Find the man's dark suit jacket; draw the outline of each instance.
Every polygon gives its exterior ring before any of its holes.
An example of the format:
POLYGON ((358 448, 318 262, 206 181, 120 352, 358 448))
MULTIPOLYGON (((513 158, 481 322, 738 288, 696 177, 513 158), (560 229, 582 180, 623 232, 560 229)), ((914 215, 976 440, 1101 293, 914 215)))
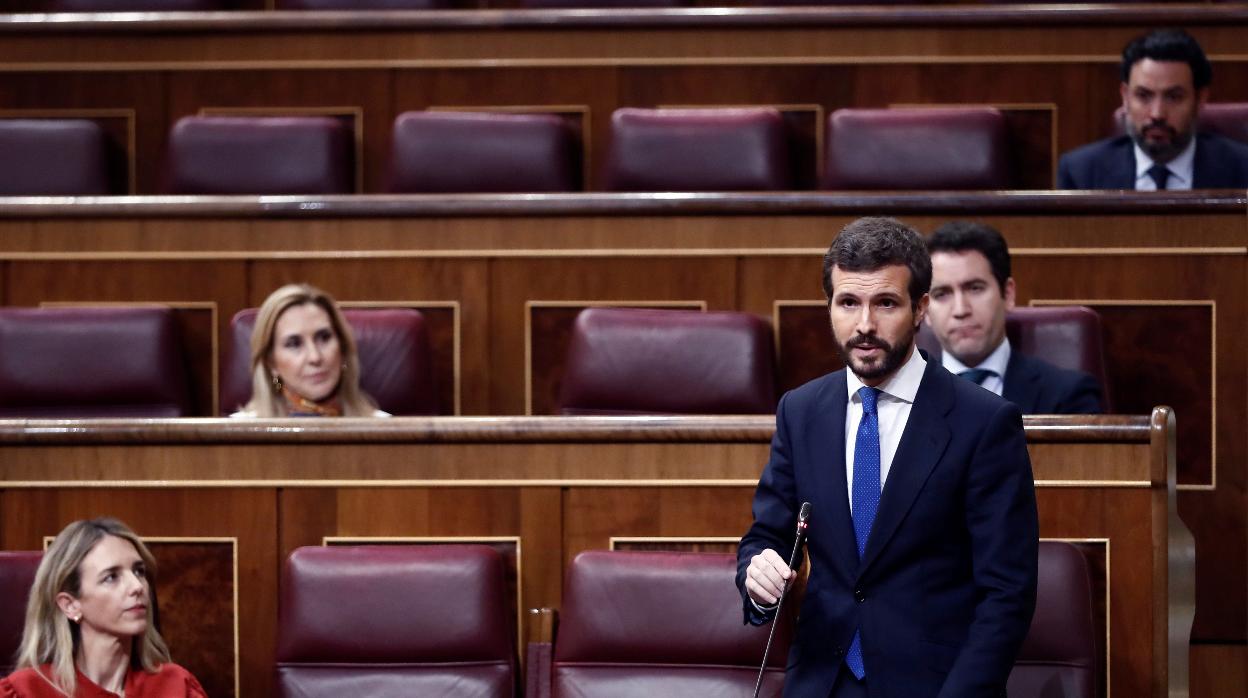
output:
POLYGON ((1104 410, 1104 404, 1101 387, 1097 380, 1087 373, 1059 368, 1041 360, 1013 350, 1004 375, 1003 397, 1017 405, 1023 414, 1099 414, 1104 410))
POLYGON ((884 488, 863 560, 859 561, 850 511, 845 462, 846 375, 844 370, 821 377, 786 394, 779 403, 770 460, 757 486, 753 507, 755 521, 739 546, 737 585, 741 589, 747 623, 765 623, 744 590, 745 571, 754 555, 769 547, 787 558, 793 543, 797 509, 804 500, 813 503, 808 549, 811 572, 786 673, 785 696, 828 696, 839 671, 848 671, 843 656, 859 628, 871 698, 971 698, 1000 695, 1032 618, 1036 591, 1038 528, 1034 484, 1018 407, 929 361, 884 488))
MULTIPOLYGON (((1078 189, 1082 190, 1119 189, 1134 190, 1136 171, 1133 141, 1126 134, 1085 145, 1062 155, 1059 161, 1057 189, 1078 189)), ((1198 133, 1193 165, 1193 189, 1248 188, 1248 145, 1210 133, 1198 133)))

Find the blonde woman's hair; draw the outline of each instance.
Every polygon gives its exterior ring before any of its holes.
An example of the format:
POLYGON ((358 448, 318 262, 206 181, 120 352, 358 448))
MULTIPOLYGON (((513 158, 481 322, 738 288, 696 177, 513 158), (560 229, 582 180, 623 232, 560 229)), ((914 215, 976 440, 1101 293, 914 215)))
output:
POLYGON ((282 417, 288 414, 287 405, 275 383, 274 374, 267 364, 274 347, 276 325, 279 318, 288 308, 313 303, 326 312, 337 337, 343 362, 339 383, 336 393, 341 403, 344 416, 372 416, 378 407, 359 387, 359 362, 357 346, 350 327, 338 308, 336 301, 326 292, 307 284, 289 284, 278 289, 268 296, 259 309, 251 339, 251 352, 252 398, 242 409, 259 417, 282 417))
POLYGON ((150 602, 154 612, 143 634, 132 639, 131 668, 157 672, 162 664, 170 662, 169 651, 154 622, 156 563, 149 550, 133 531, 117 519, 105 517, 72 522, 60 532, 45 553, 36 572, 27 607, 24 630, 17 657, 16 668, 33 668, 42 674, 41 665, 50 665, 50 676, 44 676, 53 686, 71 697, 76 691, 75 657, 81 642, 80 628, 66 616, 57 603, 57 595, 64 592, 78 599, 81 592, 81 562, 105 536, 113 536, 131 542, 146 567, 150 602))

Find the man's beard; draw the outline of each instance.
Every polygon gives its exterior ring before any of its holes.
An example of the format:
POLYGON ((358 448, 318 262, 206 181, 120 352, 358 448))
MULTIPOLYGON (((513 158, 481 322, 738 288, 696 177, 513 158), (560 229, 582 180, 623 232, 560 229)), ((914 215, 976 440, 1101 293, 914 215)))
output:
POLYGON ((888 376, 898 368, 906 358, 914 342, 917 331, 917 327, 911 327, 909 333, 896 344, 891 345, 877 336, 857 334, 844 343, 837 343, 838 352, 842 360, 860 379, 871 380, 888 376), (857 347, 874 347, 883 350, 883 355, 875 362, 867 364, 854 360, 852 350, 857 347))
POLYGON ((1127 129, 1131 138, 1152 160, 1158 163, 1168 163, 1180 154, 1190 143, 1193 137, 1193 130, 1180 132, 1165 122, 1157 121, 1152 121, 1140 127, 1136 126, 1127 119, 1127 129), (1171 138, 1166 142, 1149 141, 1144 134, 1150 129, 1162 129, 1168 133, 1171 138))

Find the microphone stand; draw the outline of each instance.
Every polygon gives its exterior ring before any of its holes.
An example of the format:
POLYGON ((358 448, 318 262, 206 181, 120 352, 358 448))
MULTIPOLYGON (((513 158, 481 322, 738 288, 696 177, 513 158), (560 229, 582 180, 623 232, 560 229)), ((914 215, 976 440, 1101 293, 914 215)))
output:
MULTIPOLYGON (((758 698, 760 691, 768 656, 772 645, 777 624, 784 601, 791 586, 791 579, 784 583, 775 611, 754 691, 753 698, 758 698)), ((789 562, 790 569, 795 571, 800 561, 801 549, 806 539, 809 519, 812 506, 809 502, 803 502, 798 517, 796 538, 789 562)))

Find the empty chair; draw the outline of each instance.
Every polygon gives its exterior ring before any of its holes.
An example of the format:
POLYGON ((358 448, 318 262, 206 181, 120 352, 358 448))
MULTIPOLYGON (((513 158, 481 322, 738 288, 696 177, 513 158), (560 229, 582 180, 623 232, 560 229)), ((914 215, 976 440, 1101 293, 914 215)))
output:
POLYGON ((1085 558, 1075 546, 1061 541, 1041 541, 1039 548, 1039 571, 1036 607, 1033 620, 1008 681, 1008 693, 1011 698, 1092 698, 1098 694, 1098 665, 1091 597, 1091 581, 1085 558))
POLYGON ((1013 184, 1009 162, 1006 124, 1003 115, 994 108, 960 108, 866 109, 842 109, 833 112, 828 119, 823 188, 839 190, 989 190, 1010 189, 1013 184))
MULTIPOLYGON (((1101 386, 1105 412, 1112 411, 1103 346, 1104 342, 1100 318, 1096 311, 1085 306, 1044 306, 1040 307, 1016 307, 1006 313, 1006 333, 1011 345, 1011 350, 1039 358, 1059 368, 1082 371, 1091 375, 1101 386)), ((917 345, 935 357, 941 352, 939 342, 925 322, 919 329, 917 345)))
POLYGON ((172 194, 327 194, 350 193, 354 190, 353 135, 341 120, 330 117, 271 117, 196 116, 181 118, 170 131, 166 162, 166 189, 172 194))
POLYGON ((507 598, 502 557, 493 549, 477 545, 395 545, 350 547, 308 547, 297 549, 288 560, 282 585, 277 656, 277 683, 280 696, 308 698, 354 695, 382 698, 416 696, 491 697, 515 695, 516 675, 514 620, 507 598))
POLYGON ((615 308, 590 308, 581 312, 575 321, 563 375, 559 403, 563 414, 636 414, 640 413, 755 414, 774 412, 776 402, 774 349, 770 325, 752 314, 730 312, 703 313, 686 311, 615 308))
MULTIPOLYGON (((362 389, 377 401, 379 408, 394 415, 437 415, 440 410, 433 372, 432 352, 424 316, 417 310, 396 308, 392 309, 344 309, 343 313, 355 336, 361 367, 360 384, 362 389)), ((251 398, 250 341, 258 309, 240 310, 231 320, 231 345, 223 364, 220 405, 223 413, 231 413, 251 398)))
POLYGON ((190 414, 188 377, 182 344, 172 310, 154 307, 102 308, 0 308, 0 418, 182 417, 190 414))
POLYGON ((220 0, 45 0, 43 4, 48 12, 163 12, 186 11, 210 11, 226 9, 226 5, 220 0))
POLYGON ((625 109, 617 109, 612 115, 610 151, 604 177, 606 189, 616 191, 746 191, 791 189, 793 185, 785 123, 777 110, 769 108, 669 109, 625 109))
POLYGON ((0 119, 0 196, 79 195, 105 195, 110 193, 108 166, 107 136, 96 122, 84 119, 0 119))
MULTIPOLYGON (((567 571, 557 633, 553 642, 553 666, 533 666, 538 654, 530 651, 530 676, 549 677, 550 682, 528 680, 526 695, 562 698, 577 696, 611 696, 615 698, 650 698, 661 696, 751 696, 770 627, 743 624, 741 598, 735 586, 736 558, 733 554, 701 553, 588 551, 575 556, 567 571)), ((768 660, 762 696, 779 696, 792 632, 789 612, 782 616, 768 660)), ((801 601, 795 596, 786 600, 786 609, 795 609, 801 601)))
POLYGON ((2 551, 0 555, 0 674, 7 675, 13 670, 13 662, 23 633, 27 603, 31 587, 39 564, 42 558, 42 553, 38 551, 2 551))
POLYGON ((577 140, 566 122, 556 115, 452 112, 405 112, 394 123, 390 173, 392 191, 413 193, 506 192, 566 192, 580 189, 580 151, 577 140))
POLYGON ((277 0, 276 5, 277 9, 286 10, 426 10, 450 8, 454 5, 448 0, 277 0))
POLYGON ((569 8, 658 8, 679 7, 689 4, 681 0, 521 0, 521 6, 528 8, 548 8, 552 9, 569 8))

